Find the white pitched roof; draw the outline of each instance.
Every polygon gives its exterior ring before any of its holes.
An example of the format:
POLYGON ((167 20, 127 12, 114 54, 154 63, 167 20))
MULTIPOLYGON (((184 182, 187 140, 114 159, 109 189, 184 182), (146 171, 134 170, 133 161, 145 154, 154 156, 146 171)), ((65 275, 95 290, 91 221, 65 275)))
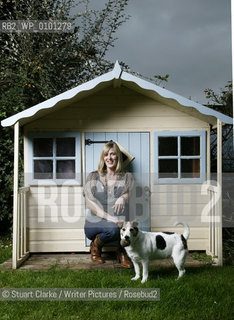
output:
POLYGON ((233 119, 221 113, 197 103, 147 81, 133 75, 122 70, 117 60, 112 71, 104 74, 65 92, 58 95, 34 106, 16 114, 2 121, 1 124, 5 127, 14 125, 18 120, 21 126, 60 108, 64 107, 73 100, 79 96, 82 98, 92 93, 96 89, 110 86, 115 79, 119 79, 124 85, 156 100, 160 100, 167 104, 180 110, 191 114, 211 124, 215 124, 217 118, 225 124, 233 124, 233 119))

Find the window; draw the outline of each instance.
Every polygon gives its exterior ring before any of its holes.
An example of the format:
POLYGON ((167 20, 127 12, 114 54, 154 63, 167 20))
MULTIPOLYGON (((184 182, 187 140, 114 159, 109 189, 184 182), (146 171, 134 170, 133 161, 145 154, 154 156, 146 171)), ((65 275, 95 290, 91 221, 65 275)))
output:
POLYGON ((74 183, 80 184, 81 162, 81 150, 80 133, 45 133, 41 134, 34 133, 36 134, 30 134, 29 141, 29 163, 30 183, 32 184, 40 181, 47 184, 53 182, 62 183, 67 180, 73 180, 74 183))
POLYGON ((198 131, 186 132, 173 132, 166 131, 164 132, 155 132, 155 183, 202 183, 205 179, 205 167, 206 163, 205 158, 206 154, 205 141, 205 132, 198 131))

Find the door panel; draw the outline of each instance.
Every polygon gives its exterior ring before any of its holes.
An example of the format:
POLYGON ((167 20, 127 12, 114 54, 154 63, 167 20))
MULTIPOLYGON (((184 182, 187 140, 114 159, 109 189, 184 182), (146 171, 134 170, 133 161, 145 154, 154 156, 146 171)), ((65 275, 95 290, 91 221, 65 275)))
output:
MULTIPOLYGON (((107 141, 111 140, 119 142, 128 152, 132 154, 135 158, 125 169, 133 174, 135 181, 135 186, 130 201, 130 208, 129 212, 130 220, 136 219, 139 223, 140 230, 150 231, 150 177, 149 173, 150 165, 149 154, 150 156, 149 143, 149 132, 123 132, 119 133, 113 132, 94 132, 94 133, 85 133, 85 139, 90 139, 93 141, 107 141)), ((86 165, 85 163, 86 177, 91 172, 97 170, 99 159, 104 143, 94 143, 90 145, 86 145, 85 150, 85 157, 86 165)))

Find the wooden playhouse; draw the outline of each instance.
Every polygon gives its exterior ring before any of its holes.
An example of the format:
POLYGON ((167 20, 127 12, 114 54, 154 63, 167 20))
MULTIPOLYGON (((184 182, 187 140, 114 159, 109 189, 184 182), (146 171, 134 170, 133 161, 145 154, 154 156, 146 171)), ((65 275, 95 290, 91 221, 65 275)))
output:
POLYGON ((86 209, 82 192, 87 174, 96 169, 101 149, 106 141, 112 140, 116 141, 135 158, 126 168, 132 172, 137 183, 133 193, 135 198, 133 214, 144 230, 159 231, 175 231, 173 224, 177 221, 185 221, 190 225, 191 233, 188 244, 190 250, 204 250, 208 253, 218 257, 217 262, 222 265, 222 125, 233 123, 231 118, 162 88, 122 70, 117 61, 113 70, 2 121, 2 126, 13 126, 15 131, 14 152, 14 207, 13 230, 13 268, 17 268, 32 252, 57 252, 90 251, 83 229, 86 209), (217 183, 210 183, 210 127, 217 128, 218 146, 217 183), (24 137, 24 186, 19 186, 18 170, 19 154, 19 133, 24 137))

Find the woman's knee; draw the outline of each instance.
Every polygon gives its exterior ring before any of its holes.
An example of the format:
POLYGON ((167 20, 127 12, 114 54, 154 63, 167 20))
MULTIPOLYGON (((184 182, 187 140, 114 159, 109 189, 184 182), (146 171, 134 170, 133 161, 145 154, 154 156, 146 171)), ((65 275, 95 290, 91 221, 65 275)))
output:
POLYGON ((100 238, 104 243, 115 241, 120 239, 120 231, 118 225, 114 223, 108 221, 101 224, 93 224, 89 223, 85 224, 84 230, 85 232, 86 237, 91 240, 94 240, 97 234, 100 234, 100 238))
POLYGON ((118 226, 116 225, 111 228, 107 228, 103 233, 103 241, 108 242, 110 242, 115 241, 120 239, 120 231, 118 226))
POLYGON ((89 226, 85 225, 84 227, 84 231, 86 236, 89 240, 94 240, 97 234, 97 232, 94 227, 89 226))

